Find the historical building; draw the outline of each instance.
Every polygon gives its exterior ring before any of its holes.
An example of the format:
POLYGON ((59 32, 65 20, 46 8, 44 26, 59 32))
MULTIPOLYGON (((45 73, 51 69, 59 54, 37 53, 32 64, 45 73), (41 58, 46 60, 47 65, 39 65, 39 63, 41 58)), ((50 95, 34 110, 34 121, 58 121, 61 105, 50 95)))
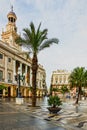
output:
MULTIPOLYGON (((31 66, 32 60, 30 56, 28 57, 27 53, 22 51, 22 49, 19 45, 15 43, 15 38, 18 36, 17 31, 16 23, 17 17, 13 10, 13 7, 12 7, 10 12, 7 14, 8 22, 6 26, 6 30, 4 31, 3 29, 2 31, 0 43, 0 84, 2 84, 6 86, 8 88, 5 90, 4 88, 3 92, 1 89, 0 92, 4 95, 2 96, 6 96, 6 92, 7 90, 7 96, 12 97, 16 97, 17 95, 18 84, 17 79, 18 69, 20 66, 21 76, 23 77, 20 82, 21 82, 20 88, 21 94, 23 97, 27 97, 32 96, 32 92, 31 89, 29 89, 32 85, 32 75, 31 66)), ((38 71, 37 74, 37 96, 41 96, 45 94, 47 90, 46 83, 46 74, 45 70, 42 65, 39 65, 38 71)))
POLYGON ((68 79, 68 78, 70 74, 71 73, 66 70, 56 70, 58 71, 53 71, 51 79, 51 83, 54 88, 57 88, 55 87, 60 88, 61 88, 61 86, 65 85, 69 86, 68 79))
POLYGON ((58 71, 54 71, 52 72, 51 81, 51 86, 52 88, 56 88, 60 89, 61 87, 65 85, 69 88, 68 78, 70 74, 70 72, 66 70, 56 70, 58 71))

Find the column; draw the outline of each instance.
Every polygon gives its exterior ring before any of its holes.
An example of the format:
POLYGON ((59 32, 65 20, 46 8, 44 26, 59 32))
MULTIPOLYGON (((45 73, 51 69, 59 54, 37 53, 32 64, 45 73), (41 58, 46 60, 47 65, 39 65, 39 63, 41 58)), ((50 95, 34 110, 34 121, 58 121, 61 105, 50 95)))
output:
POLYGON ((28 71, 27 73, 28 67, 26 64, 25 69, 25 85, 28 86, 27 79, 27 75, 28 71))
POLYGON ((13 83, 16 83, 15 79, 16 71, 16 62, 13 58, 13 83))
POLYGON ((24 90, 24 97, 26 97, 26 87, 24 90))
POLYGON ((3 95, 5 98, 5 91, 7 90, 3 89, 3 95))
POLYGON ((14 89, 12 85, 10 89, 11 89, 11 97, 13 97, 13 93, 14 89))
POLYGON ((59 83, 59 75, 58 77, 58 85, 59 83))
POLYGON ((20 63, 21 75, 22 73, 22 63, 20 63))
MULTIPOLYGON (((20 71, 21 69, 20 73, 21 71, 20 75, 21 77, 22 73, 22 63, 20 63, 20 71)), ((23 85, 23 82, 20 80, 21 85, 23 85)))
POLYGON ((5 56, 5 82, 8 82, 8 78, 6 77, 8 77, 7 70, 7 66, 8 58, 9 57, 5 56))

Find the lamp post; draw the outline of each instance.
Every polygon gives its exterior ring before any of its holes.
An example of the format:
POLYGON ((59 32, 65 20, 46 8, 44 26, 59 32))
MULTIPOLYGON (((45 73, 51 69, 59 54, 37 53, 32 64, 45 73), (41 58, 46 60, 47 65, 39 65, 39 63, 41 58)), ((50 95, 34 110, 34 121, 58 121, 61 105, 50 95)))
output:
POLYGON ((18 93, 17 97, 20 98, 21 96, 20 87, 20 83, 21 77, 20 79, 21 75, 21 70, 19 66, 18 71, 17 79, 18 81, 18 93))
POLYGON ((19 74, 15 75, 15 78, 18 84, 18 88, 16 101, 17 104, 22 104, 23 103, 23 99, 21 95, 20 89, 21 83, 20 81, 24 81, 25 77, 25 74, 22 75, 20 66, 18 69, 18 73, 19 74))

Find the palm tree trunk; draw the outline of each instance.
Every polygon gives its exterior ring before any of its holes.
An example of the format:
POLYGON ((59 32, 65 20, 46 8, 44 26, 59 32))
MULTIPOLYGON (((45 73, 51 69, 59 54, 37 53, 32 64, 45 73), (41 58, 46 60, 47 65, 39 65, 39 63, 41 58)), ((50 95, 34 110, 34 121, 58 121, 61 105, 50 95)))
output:
POLYGON ((78 104, 79 98, 79 88, 77 88, 76 93, 76 100, 75 104, 78 104))
POLYGON ((78 104, 79 98, 78 96, 76 99, 75 105, 76 104, 78 104))
POLYGON ((81 88, 83 87, 79 87, 79 100, 81 100, 81 93, 82 89, 81 88))
POLYGON ((36 79, 37 75, 38 63, 37 57, 36 53, 33 54, 32 65, 32 107, 35 107, 36 105, 36 79))
POLYGON ((77 105, 80 99, 81 101, 81 87, 79 87, 78 90, 78 94, 76 96, 76 103, 77 105))

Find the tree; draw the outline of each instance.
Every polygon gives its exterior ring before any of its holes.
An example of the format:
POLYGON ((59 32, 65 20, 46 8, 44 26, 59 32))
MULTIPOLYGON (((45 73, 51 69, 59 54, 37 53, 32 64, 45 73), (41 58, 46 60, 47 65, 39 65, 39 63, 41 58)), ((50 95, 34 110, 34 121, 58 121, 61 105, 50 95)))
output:
POLYGON ((57 88, 52 88, 52 95, 54 91, 54 95, 57 95, 57 92, 59 92, 59 89, 57 88))
POLYGON ((81 99, 82 86, 83 87, 87 85, 87 72, 84 67, 76 67, 72 72, 69 77, 69 81, 71 88, 74 87, 76 87, 76 95, 77 93, 76 97, 77 96, 76 100, 76 104, 78 104, 79 97, 81 99))
POLYGON ((0 84, 0 93, 2 97, 3 95, 3 89, 7 90, 5 89, 7 88, 4 84, 0 84))
POLYGON ((69 90, 67 86, 65 85, 63 85, 60 90, 60 91, 63 95, 63 99, 65 102, 65 93, 69 92, 69 90))
POLYGON ((63 85, 60 90, 60 91, 63 95, 67 92, 69 92, 69 90, 67 86, 65 85, 63 85))
POLYGON ((6 86, 2 84, 0 84, 0 90, 6 89, 6 86))
POLYGON ((23 36, 25 37, 21 38, 23 37, 19 37, 16 39, 16 43, 20 43, 19 44, 24 46, 25 47, 29 49, 29 52, 32 52, 33 56, 32 61, 32 85, 33 89, 32 94, 32 106, 35 107, 36 105, 36 80, 38 65, 38 59, 37 54, 42 50, 49 47, 54 43, 58 44, 57 43, 59 42, 57 38, 48 39, 47 34, 48 30, 46 29, 42 30, 40 29, 41 25, 41 22, 39 25, 37 29, 38 30, 35 30, 35 26, 34 26, 33 22, 31 22, 29 28, 26 28, 22 30, 24 31, 23 36))

